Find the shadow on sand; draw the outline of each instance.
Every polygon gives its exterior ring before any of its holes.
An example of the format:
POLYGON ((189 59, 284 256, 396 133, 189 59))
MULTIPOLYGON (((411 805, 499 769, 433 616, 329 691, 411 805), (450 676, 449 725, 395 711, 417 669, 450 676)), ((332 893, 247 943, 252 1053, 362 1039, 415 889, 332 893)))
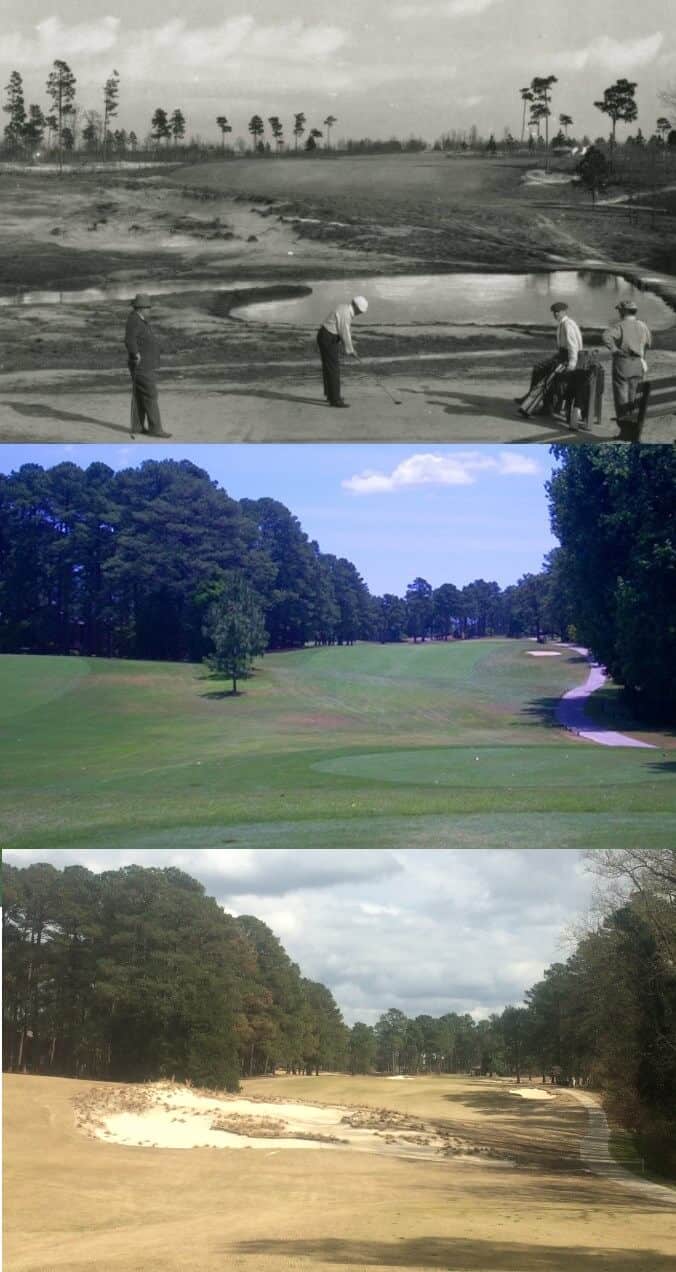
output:
POLYGON ((538 1245, 515 1242, 498 1242, 467 1238, 444 1239, 432 1237, 422 1237, 394 1242, 365 1241, 331 1238, 311 1241, 295 1240, 260 1240, 239 1243, 229 1250, 241 1255, 274 1257, 279 1267, 289 1265, 297 1260, 307 1260, 309 1266, 328 1263, 365 1269, 370 1267, 438 1269, 448 1272, 516 1272, 649 1272, 666 1272, 673 1267, 673 1259, 651 1250, 629 1250, 568 1246, 538 1245))
POLYGON ((70 422, 94 424, 130 438, 130 427, 114 424, 103 420, 72 412, 64 411, 42 403, 33 403, 10 401, 5 401, 0 404, 8 407, 21 416, 31 418, 46 419, 57 422, 70 422))

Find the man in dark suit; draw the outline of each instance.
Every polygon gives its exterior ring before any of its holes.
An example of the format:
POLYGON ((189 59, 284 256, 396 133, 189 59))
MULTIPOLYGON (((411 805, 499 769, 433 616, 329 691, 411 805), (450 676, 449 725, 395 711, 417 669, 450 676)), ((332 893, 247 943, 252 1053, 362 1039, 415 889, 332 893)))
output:
POLYGON ((128 363, 132 381, 131 429, 132 437, 137 433, 163 438, 172 436, 163 430, 158 401, 157 372, 160 361, 159 343, 149 321, 149 312, 153 302, 148 294, 138 293, 131 302, 132 309, 126 323, 125 342, 128 354, 128 363))

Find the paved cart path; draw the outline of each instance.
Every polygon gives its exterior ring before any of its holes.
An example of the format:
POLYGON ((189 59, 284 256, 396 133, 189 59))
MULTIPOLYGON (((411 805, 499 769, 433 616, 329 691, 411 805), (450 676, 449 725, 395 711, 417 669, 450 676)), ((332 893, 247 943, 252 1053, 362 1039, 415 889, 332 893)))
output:
MULTIPOLYGON (((608 679, 607 673, 599 664, 590 660, 590 672, 584 684, 571 689, 559 700, 556 710, 556 719, 559 724, 583 738, 605 746, 655 749, 653 744, 641 741, 619 732, 609 729, 597 723, 592 723, 586 713, 586 704, 592 693, 603 686, 608 679)), ((585 647, 565 646, 588 658, 590 653, 585 647)))
POLYGON ((609 1147, 609 1139, 610 1131, 605 1113, 594 1096, 588 1093, 575 1089, 568 1092, 586 1107, 588 1112, 588 1126, 587 1133, 580 1145, 580 1157, 585 1166, 594 1173, 646 1194, 661 1202, 676 1204, 676 1189, 643 1179, 622 1167, 611 1155, 609 1147))

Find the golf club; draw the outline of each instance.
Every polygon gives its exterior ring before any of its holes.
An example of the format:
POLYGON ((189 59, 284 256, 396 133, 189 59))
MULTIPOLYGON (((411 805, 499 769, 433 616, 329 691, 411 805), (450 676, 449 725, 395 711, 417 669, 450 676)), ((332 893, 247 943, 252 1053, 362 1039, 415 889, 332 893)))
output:
MULTIPOLYGON (((402 399, 394 396, 390 390, 383 381, 378 378, 373 372, 369 372, 369 373, 375 384, 385 392, 394 404, 398 406, 403 404, 402 399)), ((357 356, 356 359, 359 363, 363 365, 362 359, 357 356)))

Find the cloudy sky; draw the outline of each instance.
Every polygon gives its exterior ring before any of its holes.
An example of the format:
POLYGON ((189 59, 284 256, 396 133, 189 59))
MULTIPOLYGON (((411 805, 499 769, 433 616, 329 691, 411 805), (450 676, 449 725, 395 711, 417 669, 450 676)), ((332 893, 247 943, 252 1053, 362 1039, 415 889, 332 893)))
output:
POLYGON ((575 0, 555 5, 536 0, 351 0, 329 7, 302 0, 283 8, 267 0, 250 0, 224 8, 212 0, 201 0, 189 9, 175 0, 146 0, 142 6, 127 0, 91 0, 84 11, 78 0, 26 0, 7 11, 0 46, 2 84, 14 68, 24 75, 28 101, 44 104, 44 82, 54 57, 66 59, 78 78, 78 98, 85 107, 100 106, 100 87, 114 67, 121 73, 120 125, 144 135, 155 106, 182 107, 192 133, 217 139, 215 116, 226 113, 237 135, 246 136, 246 124, 252 113, 289 119, 294 111, 304 111, 310 123, 319 125, 329 112, 339 120, 333 137, 422 134, 430 140, 449 128, 467 128, 473 123, 500 133, 507 124, 517 136, 521 126, 519 89, 537 75, 555 74, 559 79, 553 111, 572 114, 579 131, 600 132, 602 118, 593 106, 605 87, 621 76, 639 82, 640 125, 649 133, 663 110, 657 91, 676 81, 676 36, 672 0, 614 0, 575 0))
POLYGON ((15 866, 45 860, 59 867, 76 863, 97 871, 134 863, 145 866, 176 866, 198 879, 229 913, 256 915, 273 929, 304 975, 329 985, 347 1021, 374 1022, 382 1012, 394 1006, 412 1016, 424 1013, 437 1016, 451 1009, 481 1018, 511 1002, 516 1003, 550 963, 565 958, 570 951, 565 932, 588 912, 592 883, 576 850, 321 850, 227 849, 127 851, 122 850, 7 850, 3 858, 15 866))
POLYGON ((0 472, 8 473, 29 462, 48 467, 66 461, 84 466, 97 460, 119 470, 148 458, 188 459, 208 472, 233 498, 273 496, 292 510, 311 539, 316 539, 324 552, 348 557, 357 567, 374 595, 389 591, 401 596, 412 579, 421 574, 435 587, 448 580, 461 586, 479 577, 507 586, 526 572, 539 572, 544 554, 557 544, 550 531, 544 483, 554 465, 547 446, 532 446, 304 445, 229 445, 167 446, 0 445, 0 472))

